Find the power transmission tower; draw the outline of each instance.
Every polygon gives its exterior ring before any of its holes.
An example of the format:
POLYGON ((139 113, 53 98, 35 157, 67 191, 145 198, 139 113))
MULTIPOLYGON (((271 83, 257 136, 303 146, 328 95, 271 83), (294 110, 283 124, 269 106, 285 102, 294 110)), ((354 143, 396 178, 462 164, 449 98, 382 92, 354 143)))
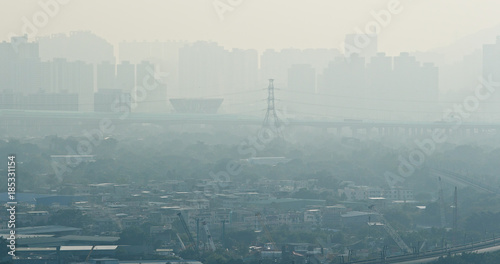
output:
POLYGON ((272 129, 275 132, 279 135, 281 135, 280 130, 282 123, 278 116, 276 112, 275 104, 274 87, 274 79, 269 79, 268 94, 267 102, 268 104, 266 115, 263 123, 263 127, 272 129))

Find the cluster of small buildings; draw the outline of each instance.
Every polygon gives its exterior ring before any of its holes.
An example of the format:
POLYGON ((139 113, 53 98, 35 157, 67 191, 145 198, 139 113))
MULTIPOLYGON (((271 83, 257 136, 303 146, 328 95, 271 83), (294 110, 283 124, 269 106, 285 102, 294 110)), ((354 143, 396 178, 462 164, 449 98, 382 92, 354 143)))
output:
MULTIPOLYGON (((206 241, 208 236, 201 227, 202 223, 208 227, 218 247, 224 244, 224 234, 230 231, 251 230, 258 232, 268 228, 286 226, 292 230, 327 230, 334 231, 349 228, 358 228, 368 223, 380 221, 377 213, 368 209, 361 211, 352 210, 348 203, 328 204, 326 200, 293 198, 295 192, 306 190, 319 193, 325 190, 318 183, 317 179, 301 180, 276 180, 262 179, 250 184, 236 184, 232 182, 220 182, 212 180, 170 180, 161 182, 153 181, 146 184, 129 184, 103 183, 82 185, 78 184, 63 186, 65 190, 74 190, 74 195, 46 195, 23 193, 18 194, 19 203, 18 218, 21 232, 17 242, 22 251, 24 247, 31 254, 38 254, 26 248, 49 247, 61 247, 61 251, 96 245, 107 246, 100 250, 96 257, 114 257, 119 247, 128 246, 119 244, 120 232, 126 229, 140 226, 149 222, 149 234, 155 243, 155 248, 138 248, 153 254, 172 254, 181 248, 182 243, 190 243, 179 238, 186 232, 179 227, 179 212, 186 223, 191 233, 200 241, 206 241), (91 219, 91 224, 80 228, 51 225, 50 216, 61 209, 77 209, 91 219)), ((390 201, 414 199, 411 190, 385 190, 378 188, 349 184, 337 192, 338 200, 343 196, 347 201, 369 200, 375 204, 386 206, 390 201)), ((2 212, 0 219, 6 219, 7 215, 2 212)), ((8 230, 0 230, 0 234, 7 234, 8 230)), ((134 249, 126 249, 132 253, 134 249)))
POLYGON ((358 186, 351 182, 345 182, 346 186, 343 188, 338 190, 339 195, 350 201, 361 200, 367 200, 375 198, 381 198, 389 200, 414 201, 414 195, 413 190, 409 189, 398 188, 386 189, 380 187, 364 186, 358 186))

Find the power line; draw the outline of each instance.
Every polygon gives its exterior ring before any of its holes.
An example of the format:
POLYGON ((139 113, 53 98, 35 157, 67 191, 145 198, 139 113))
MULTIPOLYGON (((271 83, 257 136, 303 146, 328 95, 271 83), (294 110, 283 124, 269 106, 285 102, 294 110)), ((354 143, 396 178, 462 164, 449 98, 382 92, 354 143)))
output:
MULTIPOLYGON (((370 97, 365 97, 353 96, 339 95, 324 93, 318 93, 310 92, 295 90, 282 89, 276 88, 277 91, 279 91, 297 93, 318 96, 324 96, 338 98, 345 98, 374 101, 381 101, 402 102, 406 102, 425 103, 430 104, 455 103, 459 103, 460 101, 461 100, 455 101, 446 101, 436 100, 436 102, 434 102, 427 100, 421 100, 399 99, 382 98, 370 97)), ((485 101, 480 103, 485 103, 498 104, 495 102, 489 101, 485 101)))
POLYGON ((214 95, 203 96, 202 98, 211 98, 224 96, 229 95, 236 95, 249 93, 258 92, 265 90, 267 89, 265 88, 263 89, 258 89, 246 90, 237 92, 225 93, 221 93, 214 95))
POLYGON ((262 103, 266 101, 268 99, 259 99, 261 100, 257 100, 248 102, 237 102, 233 103, 223 104, 224 106, 235 105, 251 105, 257 103, 262 103))
POLYGON ((271 128, 274 130, 278 130, 276 131, 281 137, 281 134, 278 128, 280 128, 282 123, 278 116, 276 112, 275 106, 274 87, 274 79, 269 79, 268 93, 267 104, 267 109, 265 117, 263 123, 263 127, 267 128, 271 128))
MULTIPOLYGON (((422 113, 443 114, 443 111, 425 111, 413 110, 415 111, 396 109, 391 109, 369 108, 357 107, 341 106, 329 105, 312 103, 300 102, 288 100, 278 100, 277 98, 277 101, 286 102, 294 104, 298 104, 316 106, 327 107, 331 108, 346 109, 365 110, 372 111, 396 112, 420 113, 422 113)), ((484 113, 492 113, 490 114, 500 113, 500 111, 480 111, 480 110, 477 112, 484 113)))

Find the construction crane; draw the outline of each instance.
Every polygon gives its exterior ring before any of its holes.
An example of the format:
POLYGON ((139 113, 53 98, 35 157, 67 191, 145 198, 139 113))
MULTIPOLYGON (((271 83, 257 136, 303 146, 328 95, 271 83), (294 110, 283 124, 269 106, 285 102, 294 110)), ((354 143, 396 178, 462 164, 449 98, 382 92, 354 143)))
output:
POLYGON ((213 241, 212 237, 207 224, 206 225, 206 221, 203 221, 202 223, 207 237, 209 249, 212 251, 215 251, 216 249, 215 245, 213 241))
POLYGON ((418 253, 422 252, 423 249, 426 244, 427 240, 423 240, 425 241, 423 242, 418 250, 418 253))
POLYGON ((410 253, 412 251, 411 250, 407 245, 401 238, 397 232, 395 230, 383 216, 375 207, 375 205, 370 205, 369 208, 378 214, 384 225, 383 226, 386 231, 396 243, 399 247, 400 249, 406 253, 410 253))
POLYGON ((188 237, 190 243, 189 247, 193 246, 194 247, 196 252, 198 253, 198 249, 196 246, 195 240, 194 239, 192 235, 189 230, 188 226, 181 213, 180 211, 177 215, 179 218, 183 228, 188 237))
POLYGON ((179 234, 177 232, 176 235, 180 243, 183 250, 187 249, 186 248, 186 247, 181 238, 179 234))
POLYGON ((271 249, 274 250, 278 249, 277 248, 276 244, 272 238, 271 234, 267 228, 268 227, 264 224, 266 223, 262 223, 262 218, 260 213, 256 213, 255 215, 258 219, 262 226, 265 232, 266 236, 268 240, 271 245, 271 249))
POLYGON ((441 226, 442 228, 446 227, 445 210, 444 196, 443 193, 442 182, 441 177, 438 177, 439 181, 439 198, 440 214, 441 226))
POLYGON ((89 263, 88 262, 93 251, 95 247, 95 246, 94 244, 91 248, 91 249, 85 260, 85 263, 89 263))

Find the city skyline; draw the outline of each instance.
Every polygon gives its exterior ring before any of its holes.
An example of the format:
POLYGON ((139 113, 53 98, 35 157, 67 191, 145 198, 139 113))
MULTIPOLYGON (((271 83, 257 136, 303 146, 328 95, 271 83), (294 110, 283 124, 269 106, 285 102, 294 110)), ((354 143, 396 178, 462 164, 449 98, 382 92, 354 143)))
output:
POLYGON ((428 263, 499 263, 500 181, 500 1, 496 0, 347 0, 14 0, 0 3, 0 15, 5 22, 0 27, 0 152, 4 159, 0 171, 5 177, 0 187, 0 221, 0 264, 253 264, 428 263))
MULTIPOLYGON (((334 49, 288 49, 280 51, 266 50, 262 55, 253 50, 226 49, 214 42, 125 42, 119 49, 121 58, 128 58, 118 63, 113 54, 113 48, 103 39, 89 32, 74 32, 69 35, 60 35, 21 45, 22 40, 14 39, 14 43, 2 42, 2 53, 9 55, 3 59, 5 69, 14 66, 6 76, 3 94, 31 95, 25 101, 31 109, 36 109, 38 104, 53 102, 57 106, 61 105, 60 100, 74 102, 75 98, 55 94, 53 99, 39 93, 79 93, 79 108, 52 107, 38 109, 107 112, 117 97, 125 105, 128 96, 139 97, 144 74, 140 74, 140 65, 148 65, 169 75, 166 85, 160 86, 152 102, 143 102, 138 112, 168 112, 173 105, 170 99, 181 98, 199 99, 218 98, 223 99, 222 108, 224 113, 258 112, 264 104, 262 91, 269 79, 275 79, 278 89, 277 94, 281 107, 301 116, 319 114, 339 118, 385 119, 440 120, 442 112, 438 109, 461 99, 447 93, 451 90, 459 94, 467 93, 473 86, 465 82, 456 87, 451 83, 461 78, 471 83, 480 75, 485 79, 498 68, 494 62, 497 54, 486 51, 497 48, 499 42, 485 44, 485 62, 481 52, 472 57, 481 63, 472 65, 465 60, 458 64, 438 66, 421 59, 422 55, 403 52, 396 56, 389 56, 382 52, 377 53, 376 37, 372 39, 374 48, 367 54, 350 54, 348 58, 334 49), (472 69, 459 77, 449 74, 460 72, 468 67, 472 69), (22 52, 12 55, 12 45, 16 45, 22 52), (22 80, 21 75, 29 78, 22 80), (441 75, 441 70, 447 73, 441 75)), ((492 118, 493 102, 483 105, 488 115, 482 117, 492 118)), ((189 109, 204 109, 199 101, 190 101, 189 109)), ((345 42, 353 42, 351 37, 345 42)))
MULTIPOLYGON (((377 1, 356 9, 351 4, 339 5, 320 1, 309 7, 293 0, 276 12, 276 19, 283 12, 283 19, 254 21, 256 27, 267 24, 263 34, 276 29, 276 38, 260 38, 246 42, 245 47, 236 47, 223 38, 206 37, 219 29, 213 28, 200 35, 197 31, 210 25, 214 16, 222 28, 230 22, 238 23, 250 17, 235 18, 235 13, 251 7, 257 2, 215 0, 211 2, 212 15, 205 13, 206 2, 193 10, 193 14, 200 13, 193 31, 190 23, 176 23, 189 19, 165 10, 164 19, 175 23, 167 23, 157 20, 155 25, 164 27, 166 31, 150 26, 151 20, 158 19, 158 12, 176 1, 157 2, 152 0, 141 5, 157 6, 144 15, 145 21, 136 19, 143 15, 139 10, 133 20, 135 27, 126 25, 127 33, 116 31, 113 35, 102 30, 115 26, 135 3, 123 5, 113 15, 113 19, 97 28, 94 23, 113 6, 110 2, 94 5, 95 10, 84 8, 85 4, 78 0, 45 0, 31 5, 33 16, 21 16, 20 37, 11 32, 12 45, 3 40, 4 68, 3 93, 18 93, 28 105, 40 102, 50 102, 48 95, 33 95, 43 93, 78 93, 79 111, 109 111, 108 106, 117 96, 126 102, 128 96, 139 97, 137 87, 142 85, 145 67, 162 71, 169 79, 154 95, 155 106, 142 106, 137 111, 169 112, 172 106, 170 99, 186 98, 191 99, 223 99, 222 108, 224 113, 237 113, 257 110, 264 106, 263 94, 257 92, 267 86, 268 79, 274 79, 280 104, 283 108, 298 113, 340 115, 349 118, 410 119, 440 120, 440 109, 462 100, 463 96, 472 90, 479 77, 487 80, 490 74, 497 80, 496 73, 500 67, 494 63, 499 54, 489 51, 499 46, 495 29, 483 29, 490 21, 479 23, 467 33, 463 27, 462 38, 445 49, 436 48, 426 51, 415 51, 413 46, 397 41, 409 37, 399 33, 390 42, 397 45, 399 52, 386 46, 392 31, 405 24, 415 11, 427 7, 429 3, 424 1, 417 4, 403 0, 377 1), (345 32, 338 45, 326 45, 319 35, 330 35, 317 26, 318 17, 325 19, 321 25, 328 26, 337 19, 344 21, 331 35, 337 38, 344 28, 355 20, 357 25, 345 32), (60 22, 76 5, 82 13, 94 12, 93 18, 82 23, 77 13, 66 23, 60 22), (157 39, 131 40, 139 32, 155 29, 157 39), (312 14, 326 14, 336 5, 345 9, 340 17, 318 16, 312 14), (301 39, 315 43, 310 45, 287 39, 291 27, 301 39), (169 31, 173 24, 175 28, 194 35, 181 41, 176 31, 169 31), (304 7, 301 17, 292 7, 304 7), (12 46, 19 54, 11 56, 8 46, 12 46), (276 40, 288 42, 288 46, 276 47, 282 45, 276 40), (27 37, 28 45, 21 44, 27 37), (285 20, 293 15, 297 19, 285 20), (318 34, 314 37, 308 36, 313 32, 318 34), (85 23, 87 30, 80 28, 85 23), (294 27, 300 22, 302 27, 294 27), (55 24, 63 26, 56 29, 55 24)), ((454 15, 452 10, 468 4, 460 1, 445 16, 442 4, 435 4, 434 14, 426 14, 430 20, 438 14, 443 18, 454 15)), ((242 28, 244 34, 234 36, 235 41, 252 38, 254 28, 242 28)), ((66 100, 74 102, 75 98, 64 95, 54 95, 53 101, 66 100)), ((420 17, 412 27, 425 28, 424 17, 420 17)), ((202 101, 191 101, 182 108, 194 109, 202 101)), ((194 7, 193 2, 174 5, 180 9, 194 7)), ((437 43, 438 39, 421 39, 413 43, 437 43)), ((443 37, 455 29, 460 22, 441 33, 443 37)), ((29 6, 29 0, 12 6, 21 8, 29 6)), ((485 106, 490 114, 494 103, 493 99, 485 106)), ((411 33, 413 37, 424 34, 418 30, 411 33)), ((224 36, 231 36, 231 32, 226 32, 224 36)))

